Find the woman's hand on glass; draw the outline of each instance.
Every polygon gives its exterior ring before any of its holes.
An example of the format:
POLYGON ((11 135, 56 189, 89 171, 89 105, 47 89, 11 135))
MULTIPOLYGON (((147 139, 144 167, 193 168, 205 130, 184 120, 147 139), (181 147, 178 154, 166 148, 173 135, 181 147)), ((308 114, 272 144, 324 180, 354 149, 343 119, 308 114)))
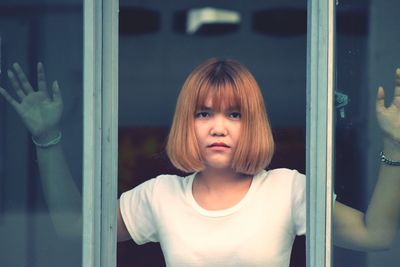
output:
POLYGON ((39 62, 37 65, 37 71, 38 89, 36 90, 32 87, 22 69, 18 63, 14 63, 12 70, 7 71, 12 87, 15 91, 17 98, 12 97, 6 90, 0 87, 0 94, 4 96, 7 101, 11 104, 22 119, 25 125, 35 139, 40 141, 44 141, 49 138, 51 139, 56 133, 58 135, 63 106, 63 103, 59 86, 57 80, 52 83, 51 91, 52 95, 50 96, 48 91, 44 68, 43 64, 39 62))
POLYGON ((385 136, 395 141, 400 144, 400 69, 398 68, 396 72, 395 86, 393 100, 390 106, 386 108, 384 102, 385 96, 383 87, 381 85, 378 89, 376 105, 377 120, 385 136))

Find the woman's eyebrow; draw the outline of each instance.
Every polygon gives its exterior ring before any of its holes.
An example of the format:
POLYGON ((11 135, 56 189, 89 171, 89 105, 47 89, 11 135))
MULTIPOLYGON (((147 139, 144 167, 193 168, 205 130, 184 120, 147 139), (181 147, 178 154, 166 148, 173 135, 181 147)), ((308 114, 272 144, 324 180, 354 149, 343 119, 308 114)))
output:
POLYGON ((212 107, 210 107, 202 105, 203 106, 200 106, 199 110, 209 111, 212 110, 212 107))
POLYGON ((240 107, 236 106, 233 106, 226 109, 226 110, 230 112, 233 111, 240 111, 241 110, 240 107))

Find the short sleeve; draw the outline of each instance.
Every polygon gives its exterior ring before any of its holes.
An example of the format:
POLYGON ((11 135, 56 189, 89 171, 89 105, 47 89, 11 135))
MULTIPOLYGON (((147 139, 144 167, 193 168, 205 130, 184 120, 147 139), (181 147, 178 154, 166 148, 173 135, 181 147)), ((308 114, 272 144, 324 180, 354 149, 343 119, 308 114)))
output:
POLYGON ((151 242, 158 242, 157 226, 152 206, 154 195, 156 179, 151 179, 126 192, 123 193, 120 198, 120 206, 121 214, 128 231, 135 243, 140 244, 151 242))
POLYGON ((299 173, 299 172, 295 171, 292 184, 292 216, 296 235, 304 235, 306 232, 306 183, 306 179, 305 175, 299 173))

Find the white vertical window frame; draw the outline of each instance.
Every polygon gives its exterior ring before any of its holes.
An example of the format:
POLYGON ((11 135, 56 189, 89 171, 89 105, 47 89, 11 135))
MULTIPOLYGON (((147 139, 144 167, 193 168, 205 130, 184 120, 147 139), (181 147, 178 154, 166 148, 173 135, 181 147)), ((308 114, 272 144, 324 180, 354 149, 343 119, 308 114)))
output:
POLYGON ((101 138, 102 134, 101 119, 102 114, 101 109, 101 80, 102 36, 101 21, 102 9, 101 2, 97 0, 84 0, 84 49, 83 54, 84 58, 83 79, 83 174, 83 184, 82 197, 83 205, 82 214, 83 218, 82 257, 82 266, 93 267, 100 266, 100 258, 101 242, 100 238, 101 228, 100 220, 101 216, 101 148, 101 138))
POLYGON ((307 267, 332 267, 331 255, 332 235, 331 231, 333 198, 332 188, 333 182, 333 140, 334 74, 334 44, 335 0, 308 0, 308 34, 307 57, 307 150, 307 230, 307 267))
POLYGON ((84 67, 83 136, 83 225, 82 267, 111 267, 116 265, 116 223, 117 191, 117 172, 118 92, 118 0, 84 0, 84 67))
POLYGON ((103 106, 102 125, 102 183, 101 197, 102 213, 101 220, 102 224, 101 231, 101 267, 109 267, 116 266, 116 245, 117 241, 116 237, 117 229, 117 215, 116 211, 117 205, 118 151, 118 40, 119 36, 118 23, 119 0, 102 0, 103 4, 103 12, 102 25, 103 33, 102 38, 103 42, 102 63, 102 102, 103 106))

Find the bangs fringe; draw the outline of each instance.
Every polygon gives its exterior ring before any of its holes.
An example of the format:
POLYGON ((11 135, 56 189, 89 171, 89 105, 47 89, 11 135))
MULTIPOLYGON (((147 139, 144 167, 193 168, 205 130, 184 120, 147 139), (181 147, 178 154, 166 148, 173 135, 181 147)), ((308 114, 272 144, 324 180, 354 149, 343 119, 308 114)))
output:
POLYGON ((197 99, 196 104, 196 110, 200 109, 204 107, 208 98, 211 97, 212 101, 212 108, 218 111, 225 109, 240 109, 242 105, 242 98, 238 88, 231 77, 227 74, 221 79, 211 79, 207 80, 202 84, 200 85, 197 99))

